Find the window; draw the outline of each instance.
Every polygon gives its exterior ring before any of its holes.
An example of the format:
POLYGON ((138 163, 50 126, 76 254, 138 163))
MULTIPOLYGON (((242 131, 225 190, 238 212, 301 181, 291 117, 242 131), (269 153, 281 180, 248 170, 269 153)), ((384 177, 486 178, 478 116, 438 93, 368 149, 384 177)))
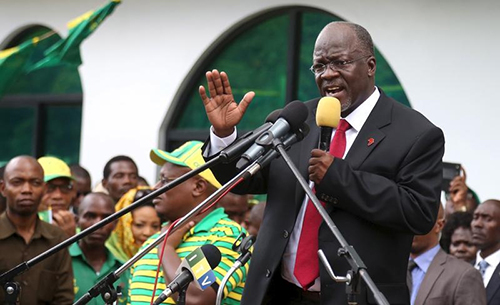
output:
MULTIPOLYGON (((274 109, 283 108, 286 103, 297 99, 306 101, 318 96, 318 91, 313 77, 309 70, 312 62, 312 54, 316 37, 322 28, 331 21, 340 21, 340 18, 324 11, 306 7, 285 7, 262 13, 246 20, 235 26, 228 32, 223 34, 217 41, 202 57, 188 75, 172 104, 161 129, 165 149, 170 150, 184 142, 191 139, 205 140, 208 135, 209 123, 197 90, 200 84, 206 85, 205 72, 214 68, 228 73, 235 98, 238 103, 247 91, 256 91, 256 96, 238 127, 241 132, 253 129, 262 124, 269 113, 274 109)), ((387 62, 377 49, 375 50, 377 63, 376 85, 382 88, 388 95, 409 106, 408 100, 400 83, 387 62)))
MULTIPOLYGON (((65 66, 44 68, 21 76, 10 85, 4 96, 0 97, 0 160, 0 165, 18 155, 24 154, 39 157, 45 155, 52 155, 60 158, 69 163, 78 162, 79 158, 82 104, 82 91, 79 73, 77 67, 65 66)), ((44 26, 31 26, 21 30, 2 46, 2 50, 17 46, 28 39, 45 35, 49 36, 38 43, 37 47, 29 59, 29 63, 36 62, 42 58, 45 50, 61 37, 44 26)))

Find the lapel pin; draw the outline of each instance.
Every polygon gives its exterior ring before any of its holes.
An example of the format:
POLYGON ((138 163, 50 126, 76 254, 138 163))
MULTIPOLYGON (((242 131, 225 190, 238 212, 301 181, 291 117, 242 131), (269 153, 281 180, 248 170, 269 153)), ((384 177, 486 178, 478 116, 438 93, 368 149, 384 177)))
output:
POLYGON ((374 143, 374 139, 373 138, 369 138, 368 141, 367 146, 370 146, 374 143))

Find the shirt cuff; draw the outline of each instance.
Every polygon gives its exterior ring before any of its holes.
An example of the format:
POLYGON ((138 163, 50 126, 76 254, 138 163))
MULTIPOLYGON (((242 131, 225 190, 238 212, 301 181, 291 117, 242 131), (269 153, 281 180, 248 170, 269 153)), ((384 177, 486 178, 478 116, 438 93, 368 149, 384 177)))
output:
POLYGON ((214 132, 213 127, 212 125, 210 128, 210 139, 209 156, 212 156, 216 154, 231 144, 236 140, 237 136, 237 130, 235 126, 233 133, 230 135, 226 137, 222 138, 218 137, 214 132))

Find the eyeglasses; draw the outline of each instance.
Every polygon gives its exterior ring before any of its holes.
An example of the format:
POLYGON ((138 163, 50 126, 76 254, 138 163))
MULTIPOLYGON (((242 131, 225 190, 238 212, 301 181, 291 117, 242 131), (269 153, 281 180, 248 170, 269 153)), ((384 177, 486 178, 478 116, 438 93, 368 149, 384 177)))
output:
POLYGON ((351 60, 334 60, 327 63, 326 64, 320 63, 312 65, 309 69, 313 74, 318 75, 322 74, 326 71, 328 67, 333 70, 336 71, 344 71, 348 69, 352 63, 353 63, 362 59, 364 59, 369 57, 372 55, 366 55, 359 58, 351 60))
POLYGON ((59 185, 48 183, 47 186, 47 192, 50 193, 54 192, 57 188, 63 193, 67 194, 73 190, 73 185, 71 184, 65 184, 59 185))

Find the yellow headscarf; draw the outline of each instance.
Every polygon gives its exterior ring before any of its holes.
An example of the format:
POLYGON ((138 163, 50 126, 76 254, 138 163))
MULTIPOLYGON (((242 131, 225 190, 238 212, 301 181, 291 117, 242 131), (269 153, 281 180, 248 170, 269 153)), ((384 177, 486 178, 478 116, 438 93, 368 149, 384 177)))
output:
MULTIPOLYGON (((116 227, 108 239, 106 243, 107 248, 111 251, 114 256, 120 260, 126 261, 138 252, 140 246, 136 245, 131 228, 133 219, 132 219, 131 211, 121 217, 118 221, 116 227)), ((145 186, 138 186, 137 188, 133 188, 123 195, 115 206, 116 212, 132 204, 136 195, 139 190, 151 190, 151 187, 145 186)))

